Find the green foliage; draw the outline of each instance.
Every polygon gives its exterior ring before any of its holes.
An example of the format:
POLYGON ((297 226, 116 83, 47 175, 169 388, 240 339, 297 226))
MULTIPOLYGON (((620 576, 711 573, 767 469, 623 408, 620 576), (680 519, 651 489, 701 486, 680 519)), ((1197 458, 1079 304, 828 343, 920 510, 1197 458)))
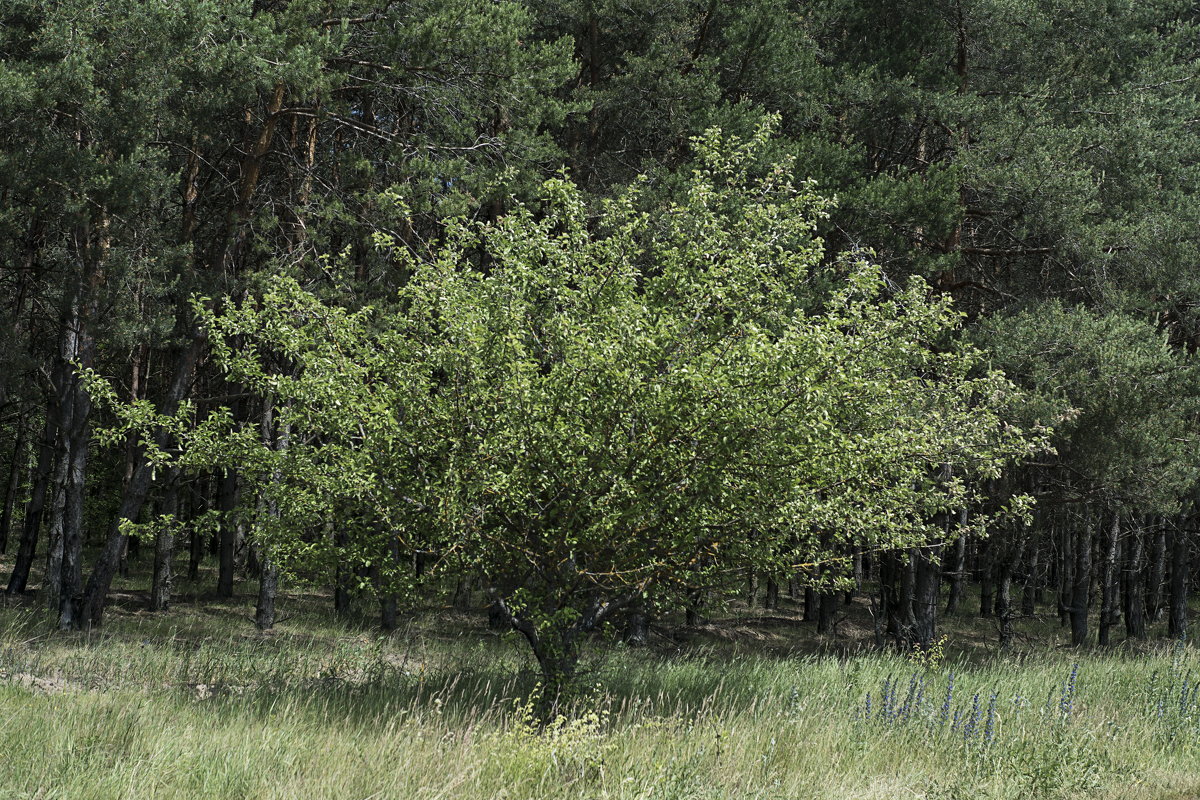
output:
MULTIPOLYGON (((835 531, 883 548, 920 542, 933 515, 971 500, 964 478, 990 476, 1037 443, 1003 418, 1018 393, 998 373, 977 373, 978 352, 949 346, 960 316, 918 279, 893 290, 871 263, 846 258, 826 272, 813 224, 826 206, 808 187, 792 185, 786 162, 761 175, 750 171, 770 132, 765 124, 751 141, 727 140, 714 130, 695 142, 700 163, 681 198, 651 213, 639 206, 638 185, 592 212, 569 180, 550 180, 539 207, 521 205, 493 224, 449 220, 445 242, 426 259, 409 259, 410 278, 394 308, 344 311, 281 279, 260 297, 216 312, 197 302, 217 362, 230 380, 269 400, 293 441, 282 451, 220 409, 186 426, 189 409, 171 422, 182 453, 153 455, 189 469, 238 466, 279 516, 259 533, 284 558, 303 561, 330 553, 328 541, 301 532, 332 513, 356 516, 379 535, 356 537, 353 559, 373 563, 389 538, 405 552, 437 551, 443 563, 482 572, 548 673, 573 670, 579 634, 650 591, 686 589, 748 564, 779 567, 827 559, 835 531), (955 479, 936 479, 947 464, 955 479)), ((149 420, 145 407, 124 412, 131 425, 149 420)))
POLYGON ((1098 492, 1114 507, 1156 509, 1168 513, 1196 482, 1197 439, 1193 422, 1200 398, 1195 360, 1170 345, 1167 335, 1148 322, 1120 313, 1101 314, 1050 302, 1027 311, 990 320, 980 331, 994 364, 1028 391, 1023 413, 1028 420, 1054 426, 1056 451, 1070 469, 1060 480, 1074 482, 1074 492, 1098 492))

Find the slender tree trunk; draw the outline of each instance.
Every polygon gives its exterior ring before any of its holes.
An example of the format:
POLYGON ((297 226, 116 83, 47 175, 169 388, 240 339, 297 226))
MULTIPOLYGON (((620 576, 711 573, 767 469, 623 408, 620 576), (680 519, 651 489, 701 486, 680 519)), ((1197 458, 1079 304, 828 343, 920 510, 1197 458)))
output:
POLYGON ((1026 567, 1027 571, 1022 589, 1022 601, 1021 612, 1023 616, 1032 617, 1036 613, 1037 597, 1042 581, 1040 570, 1040 538, 1035 534, 1032 542, 1027 546, 1028 558, 1026 567))
POLYGON ((173 579, 172 569, 178 530, 179 498, 177 482, 171 479, 168 484, 162 502, 162 514, 170 519, 169 524, 161 525, 156 533, 150 605, 150 611, 165 611, 169 609, 173 579))
MULTIPOLYGON (((338 554, 335 572, 334 601, 335 613, 341 616, 348 614, 351 606, 349 587, 350 578, 353 573, 345 564, 345 560, 341 555, 341 549, 348 544, 346 532, 340 525, 333 528, 333 539, 335 546, 335 550, 338 554)), ((327 524, 332 527, 336 524, 331 521, 327 524)))
POLYGON ((756 571, 750 570, 748 576, 746 601, 749 608, 754 608, 757 602, 757 598, 759 589, 759 576, 756 571))
POLYGON ((995 614, 999 624, 999 642, 1001 649, 1010 646, 1012 635, 1013 606, 1012 601, 1012 586, 1015 567, 1022 560, 1027 539, 1018 532, 1012 532, 1012 536, 1018 537, 1015 547, 1002 554, 996 565, 996 595, 995 614))
POLYGON ((38 451, 38 457, 30 497, 26 506, 22 527, 22 532, 12 572, 5 592, 10 595, 23 594, 27 587, 30 571, 36 555, 36 546, 41 527, 54 459, 54 443, 58 437, 54 411, 51 407, 47 409, 45 424, 38 451))
POLYGON ((20 487, 20 478, 22 467, 27 463, 26 450, 26 435, 27 427, 24 417, 17 420, 15 443, 7 481, 2 511, 0 511, 0 554, 7 554, 13 516, 17 497, 20 487))
POLYGON ((1147 589, 1150 620, 1157 622, 1161 620, 1165 606, 1163 590, 1166 581, 1168 548, 1167 543, 1167 525, 1164 518, 1158 517, 1155 522, 1155 528, 1151 555, 1147 589))
POLYGON ((1141 639, 1146 638, 1146 605, 1144 591, 1144 530, 1139 526, 1132 531, 1126 551, 1126 557, 1123 584, 1125 621, 1127 637, 1141 639))
MULTIPOLYGON (((76 625, 97 625, 101 623, 112 581, 117 569, 120 554, 124 546, 123 520, 136 521, 152 483, 154 469, 145 456, 144 447, 136 450, 135 465, 123 495, 119 512, 110 527, 107 539, 89 578, 83 600, 83 608, 76 625)), ((164 415, 173 415, 190 388, 196 364, 203 346, 203 337, 197 332, 184 350, 177 364, 171 387, 159 410, 164 415)), ((155 435, 157 447, 165 450, 170 443, 168 433, 159 430, 155 435)), ((193 563, 189 564, 189 575, 194 581, 199 565, 195 563, 196 547, 193 543, 193 563)))
POLYGON ((935 541, 925 547, 916 549, 915 581, 913 605, 915 621, 915 643, 923 652, 931 647, 937 634, 936 620, 939 601, 939 589, 941 581, 940 568, 940 558, 944 544, 940 541, 935 541))
POLYGON ((1170 535, 1170 548, 1171 552, 1169 586, 1168 636, 1175 640, 1185 639, 1187 632, 1187 608, 1189 557, 1189 526, 1191 521, 1186 514, 1181 516, 1178 525, 1174 526, 1170 535))
POLYGON ((633 647, 643 647, 647 645, 649 640, 649 625, 650 619, 644 605, 640 603, 633 607, 628 618, 624 639, 626 644, 633 647))
MULTIPOLYGON (((276 600, 278 589, 278 567, 267 548, 263 546, 261 553, 258 602, 256 606, 255 623, 260 632, 272 629, 276 620, 276 600)), ((264 403, 262 426, 262 439, 278 452, 288 450, 290 436, 290 422, 279 425, 277 433, 274 417, 273 400, 268 397, 264 403)), ((267 502, 267 514, 272 519, 277 519, 280 514, 277 499, 272 495, 267 502)), ((272 476, 272 483, 279 481, 282 477, 277 470, 272 476)))
POLYGON ((1092 536, 1092 523, 1090 517, 1085 524, 1076 530, 1073 543, 1074 547, 1075 563, 1071 593, 1070 620, 1072 632, 1072 645, 1079 646, 1086 644, 1088 633, 1088 615, 1090 603, 1092 536))
POLYGON ((764 608, 774 610, 779 608, 779 585, 775 578, 768 576, 766 584, 766 591, 765 595, 764 608))
POLYGON ((978 566, 977 564, 980 586, 980 607, 979 616, 986 618, 992 616, 995 603, 993 578, 994 572, 992 551, 996 543, 990 540, 980 542, 977 552, 978 566))
POLYGON ((1107 647, 1110 643, 1110 635, 1119 615, 1117 603, 1117 585, 1120 538, 1120 512, 1114 512, 1112 521, 1103 544, 1103 570, 1101 580, 1101 610, 1098 631, 1098 645, 1107 647))
MULTIPOLYGON (((965 534, 961 534, 956 537, 951 561, 949 594, 945 612, 947 616, 952 616, 957 614, 962 603, 964 588, 964 578, 966 571, 966 557, 967 543, 965 534)), ((966 525, 966 513, 965 510, 962 514, 962 524, 966 525)))
POLYGON ((216 595, 220 598, 232 598, 234 591, 235 557, 237 546, 238 525, 234 517, 237 499, 237 473, 231 469, 222 470, 217 504, 220 514, 218 549, 218 576, 216 595))
POLYGON ((1075 537, 1066 524, 1060 524, 1059 531, 1059 540, 1060 544, 1058 558, 1058 598, 1060 625, 1065 627, 1070 624, 1070 618, 1072 603, 1074 580, 1074 572, 1076 560, 1075 553, 1075 537))

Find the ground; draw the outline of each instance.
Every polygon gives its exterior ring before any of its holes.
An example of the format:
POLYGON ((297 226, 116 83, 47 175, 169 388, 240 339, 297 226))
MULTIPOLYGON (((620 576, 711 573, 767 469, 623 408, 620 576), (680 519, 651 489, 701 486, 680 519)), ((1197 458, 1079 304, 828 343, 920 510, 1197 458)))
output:
POLYGON ((745 798, 1040 797, 1183 798, 1200 796, 1200 651, 1171 643, 1122 643, 1106 651, 1071 649, 1055 615, 1020 621, 1013 649, 998 651, 994 623, 968 615, 945 621, 945 649, 931 658, 873 651, 869 611, 863 601, 845 609, 835 637, 818 637, 789 601, 771 612, 734 606, 694 629, 669 618, 655 626, 649 648, 628 649, 613 636, 592 642, 576 711, 541 730, 531 714, 535 677, 520 638, 488 630, 480 609, 411 608, 404 629, 382 637, 368 617, 338 620, 323 593, 294 584, 279 605, 283 622, 268 636, 252 628, 253 584, 242 584, 234 601, 218 602, 204 596, 212 576, 182 585, 168 614, 146 613, 137 572, 123 584, 103 629, 81 634, 54 633, 31 599, 9 601, 0 613, 0 798, 745 798))

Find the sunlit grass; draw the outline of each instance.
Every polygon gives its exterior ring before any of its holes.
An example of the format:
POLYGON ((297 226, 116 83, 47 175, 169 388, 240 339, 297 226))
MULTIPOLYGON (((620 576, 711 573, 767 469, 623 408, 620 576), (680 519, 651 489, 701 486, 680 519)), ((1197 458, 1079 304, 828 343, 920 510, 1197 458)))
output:
POLYGON ((539 734, 528 721, 526 700, 535 683, 520 643, 443 612, 417 615, 407 630, 384 638, 359 623, 346 624, 297 599, 279 633, 255 634, 238 604, 181 606, 170 615, 115 614, 106 627, 90 634, 52 634, 35 610, 0 610, 0 798, 411 798, 548 798, 1191 797, 1200 794, 1200 710, 1179 696, 1200 674, 1200 653, 1166 645, 1138 653, 1093 654, 1039 647, 1011 655, 956 651, 930 668, 898 655, 774 654, 715 640, 654 651, 600 643, 584 667, 586 688, 576 715, 539 734), (979 726, 968 735, 939 716, 950 674, 954 675, 954 708, 969 715, 973 696, 996 697, 993 726, 986 741, 979 726), (903 718, 879 714, 884 685, 897 686, 900 704, 914 677, 926 684, 922 707, 903 718), (1061 700, 1074 663, 1080 664, 1068 707, 1061 700))

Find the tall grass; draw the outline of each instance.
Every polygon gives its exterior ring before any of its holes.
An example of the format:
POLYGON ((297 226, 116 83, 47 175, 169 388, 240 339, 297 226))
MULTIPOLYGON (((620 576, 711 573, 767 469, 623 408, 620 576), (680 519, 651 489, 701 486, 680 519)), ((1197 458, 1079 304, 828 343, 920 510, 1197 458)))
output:
POLYGON ((1060 653, 924 663, 894 655, 771 657, 713 647, 670 656, 611 647, 597 653, 584 672, 591 689, 575 714, 539 732, 531 722, 527 700, 534 686, 521 653, 507 639, 479 634, 446 637, 421 628, 384 640, 325 621, 267 638, 215 619, 130 617, 93 636, 46 634, 35 616, 2 612, 0 631, 0 798, 891 798, 1192 797, 1200 795, 1200 653, 1177 645, 1137 655, 1060 653))

